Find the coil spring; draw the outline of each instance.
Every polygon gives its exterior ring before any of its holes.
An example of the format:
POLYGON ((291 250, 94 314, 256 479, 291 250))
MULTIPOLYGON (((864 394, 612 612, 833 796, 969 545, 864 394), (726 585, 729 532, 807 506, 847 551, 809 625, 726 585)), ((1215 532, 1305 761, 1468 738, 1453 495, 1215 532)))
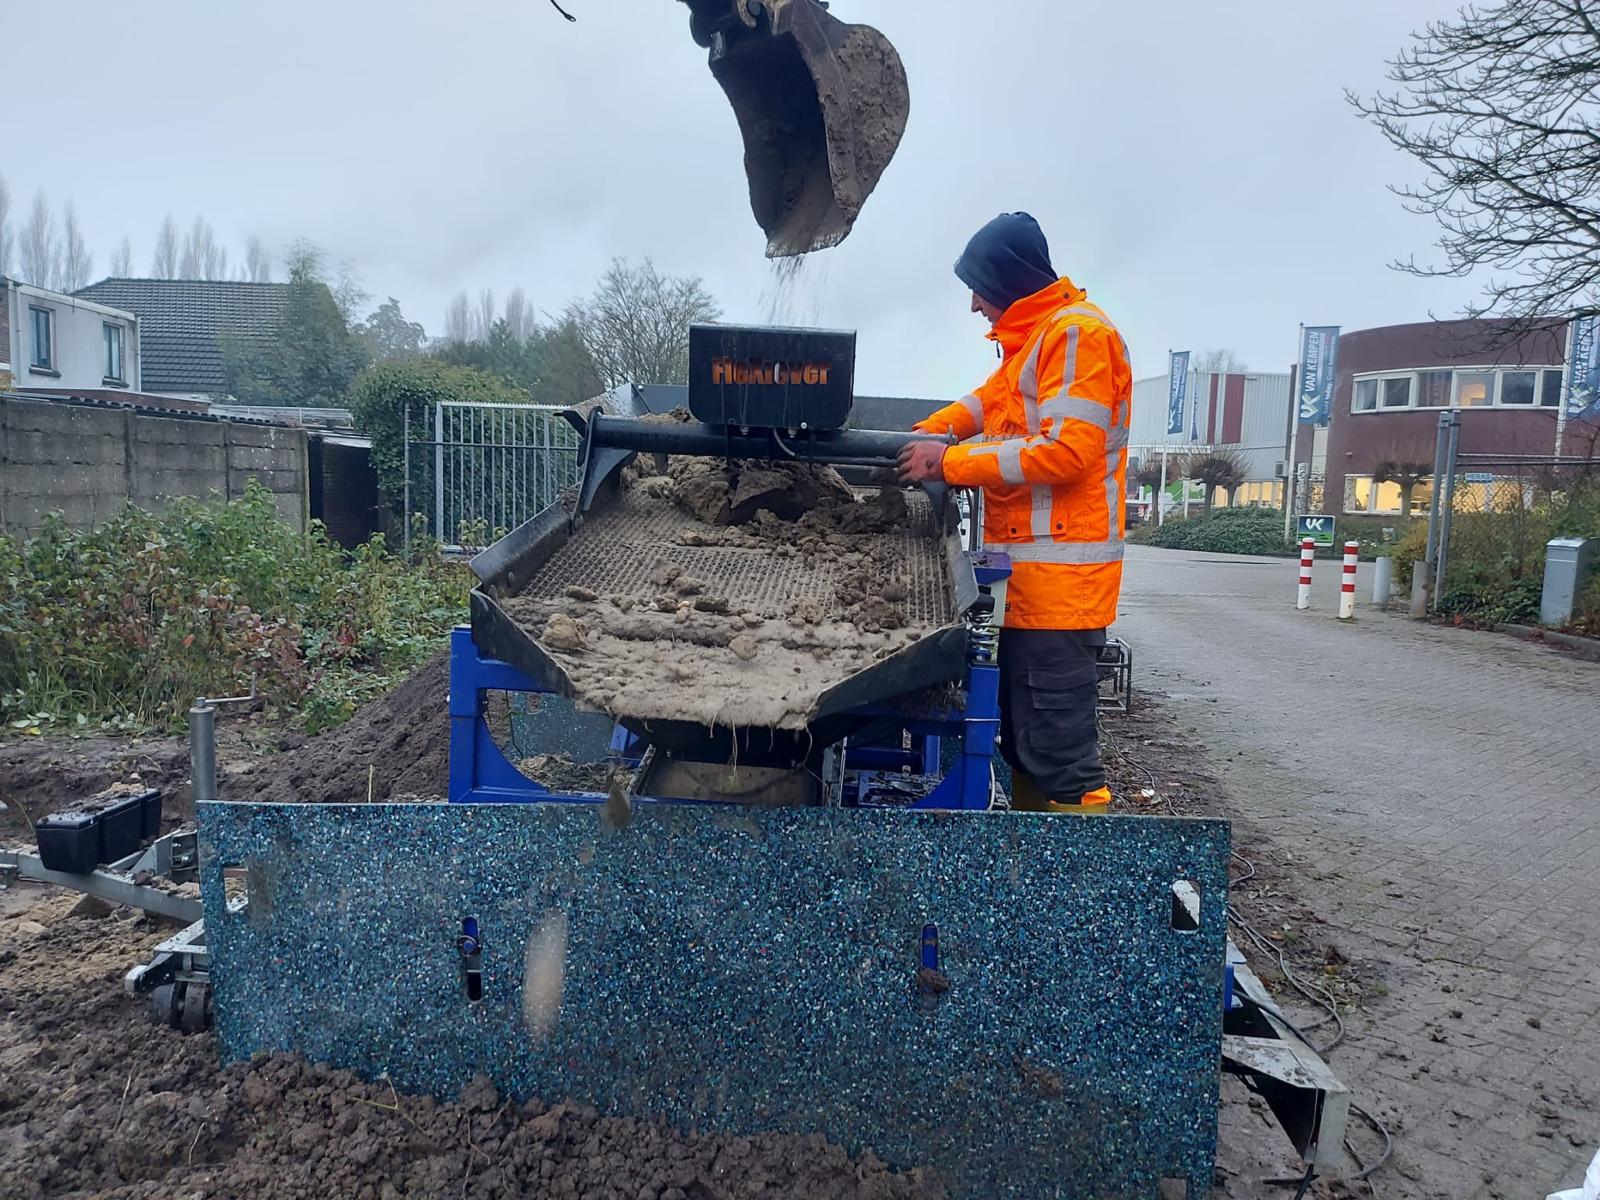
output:
POLYGON ((997 660, 998 648, 998 631, 987 614, 975 617, 971 620, 969 632, 969 647, 973 661, 980 663, 992 663, 997 660))

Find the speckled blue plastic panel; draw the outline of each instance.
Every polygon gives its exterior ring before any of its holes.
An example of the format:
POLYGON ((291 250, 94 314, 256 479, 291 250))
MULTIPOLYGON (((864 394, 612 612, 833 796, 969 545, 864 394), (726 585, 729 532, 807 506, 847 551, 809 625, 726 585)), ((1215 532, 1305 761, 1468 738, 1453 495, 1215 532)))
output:
POLYGON ((1185 1179, 1200 1197, 1211 1180, 1216 1128, 1228 845, 1226 823, 1156 818, 640 805, 626 830, 606 831, 592 805, 269 806, 201 805, 202 879, 218 1032, 225 1059, 287 1049, 446 1099, 480 1071, 513 1096, 574 1097, 616 1114, 661 1115, 682 1126, 730 1131, 819 1131, 856 1152, 871 1147, 892 1164, 939 1169, 956 1197, 1155 1197, 1161 1178, 1185 1179), (523 996, 530 938, 559 924, 568 921, 560 1020, 541 1037, 529 1030, 523 996), (483 941, 481 1002, 468 1001, 458 940, 465 917, 476 917, 483 941), (937 926, 948 990, 934 997, 916 991, 924 926, 937 926), (1201 894, 1199 930, 1173 929, 1173 883, 1192 880, 1201 894), (223 866, 243 867, 250 900, 245 914, 224 912, 223 866))

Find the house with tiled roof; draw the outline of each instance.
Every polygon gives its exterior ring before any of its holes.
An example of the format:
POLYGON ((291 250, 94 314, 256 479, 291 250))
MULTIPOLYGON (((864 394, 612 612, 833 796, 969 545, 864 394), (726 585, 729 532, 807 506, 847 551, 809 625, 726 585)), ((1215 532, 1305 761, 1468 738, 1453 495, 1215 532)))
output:
POLYGON ((221 399, 228 394, 223 358, 223 341, 229 339, 244 351, 268 349, 279 339, 290 292, 290 284, 234 281, 109 278, 79 290, 75 296, 135 314, 139 319, 143 391, 183 399, 221 399))

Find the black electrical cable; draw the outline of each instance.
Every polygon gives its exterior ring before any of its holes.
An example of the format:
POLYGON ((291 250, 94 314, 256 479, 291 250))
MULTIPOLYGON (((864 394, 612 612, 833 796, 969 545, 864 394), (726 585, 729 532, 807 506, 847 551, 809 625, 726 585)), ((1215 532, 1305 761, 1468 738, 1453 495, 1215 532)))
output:
POLYGON ((1378 1159, 1370 1165, 1363 1167, 1354 1178, 1358 1181, 1364 1181, 1385 1165, 1392 1155, 1394 1146, 1392 1135, 1382 1121, 1366 1110, 1351 1102, 1350 1110, 1356 1113, 1369 1123, 1384 1139, 1384 1148, 1378 1159))
POLYGON ((1294 1200, 1302 1200, 1307 1195, 1309 1188, 1315 1177, 1315 1165, 1309 1165, 1304 1176, 1301 1180, 1295 1193, 1294 1200))
POLYGON ((1331 1020, 1337 1025, 1337 1031, 1333 1040, 1325 1047, 1317 1047, 1302 1036, 1303 1041, 1320 1055, 1327 1054, 1345 1039, 1346 1029, 1336 1004, 1329 996, 1315 992, 1303 984, 1290 966, 1281 948, 1261 934, 1230 903, 1227 914, 1249 937, 1258 950, 1274 956, 1285 979, 1302 996, 1326 1010, 1329 1016, 1307 1025, 1306 1028, 1317 1028, 1331 1020))
POLYGON ((562 7, 558 0, 549 0, 553 8, 570 22, 576 22, 577 18, 562 7))

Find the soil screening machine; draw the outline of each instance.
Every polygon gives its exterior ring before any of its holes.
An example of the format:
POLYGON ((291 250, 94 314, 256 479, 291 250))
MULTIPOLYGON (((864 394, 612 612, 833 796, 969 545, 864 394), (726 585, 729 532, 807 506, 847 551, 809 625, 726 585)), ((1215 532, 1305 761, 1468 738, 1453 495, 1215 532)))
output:
POLYGON ((1205 1195, 1212 1179, 1220 1069, 1225 1059, 1267 1096, 1310 1161, 1339 1153, 1345 1092, 1289 1033, 1226 942, 1229 828, 1219 820, 1034 815, 1007 811, 995 782, 996 622, 1002 618, 1008 560, 962 546, 954 497, 875 486, 875 476, 911 434, 850 428, 853 334, 712 326, 693 330, 688 413, 646 416, 628 388, 579 413, 585 470, 575 493, 480 555, 470 620, 452 643, 450 804, 200 805, 201 883, 217 1032, 226 1059, 284 1049, 448 1098, 481 1073, 508 1096, 574 1097, 605 1110, 729 1132, 814 1131, 902 1166, 934 1167, 961 1198, 1205 1195), (535 782, 512 767, 490 727, 488 696, 521 693, 539 748, 603 768, 594 787, 535 782))

